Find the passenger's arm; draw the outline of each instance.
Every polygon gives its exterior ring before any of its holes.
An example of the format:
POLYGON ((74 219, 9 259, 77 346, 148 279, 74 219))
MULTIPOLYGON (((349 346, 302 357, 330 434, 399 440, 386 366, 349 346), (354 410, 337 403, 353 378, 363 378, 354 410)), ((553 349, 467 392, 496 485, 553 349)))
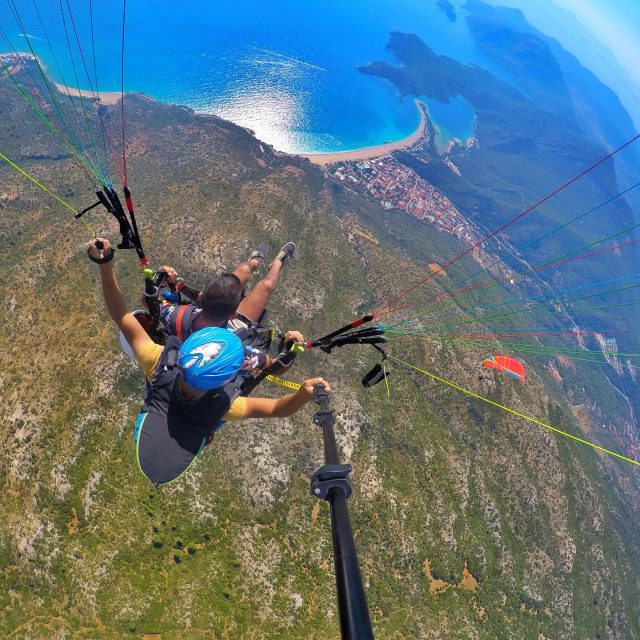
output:
MULTIPOLYGON (((292 348, 297 344, 304 344, 305 340, 303 334, 297 331, 287 331, 284 336, 284 352, 292 348)), ((278 364, 278 358, 273 358, 267 355, 265 365, 260 368, 274 367, 274 369, 270 372, 276 375, 287 370, 291 366, 292 362, 285 364, 281 364, 278 368, 274 366, 278 364)))
POLYGON ((320 384, 324 385, 327 391, 331 391, 329 385, 325 382, 323 378, 313 378, 305 381, 299 389, 295 392, 278 399, 258 398, 250 397, 246 398, 246 410, 244 418, 252 418, 287 417, 293 415, 298 411, 308 402, 313 399, 313 390, 315 385, 320 384))
MULTIPOLYGON (((243 371, 259 371, 273 366, 277 364, 277 358, 272 357, 267 354, 249 346, 245 348, 246 353, 244 362, 242 368, 243 371)), ((303 334, 297 331, 287 331, 284 336, 284 342, 287 347, 292 346, 297 343, 304 343, 304 338, 303 334)), ((284 365, 272 373, 276 374, 285 370, 291 365, 284 365)))
MULTIPOLYGON (((128 311, 113 269, 113 261, 99 264, 103 295, 108 313, 120 330, 135 353, 139 352, 151 339, 144 329, 132 314, 128 311)), ((109 255, 112 250, 109 241, 103 238, 90 241, 89 250, 89 255, 97 259, 101 259, 109 255), (97 243, 102 243, 102 249, 98 248, 97 243)))

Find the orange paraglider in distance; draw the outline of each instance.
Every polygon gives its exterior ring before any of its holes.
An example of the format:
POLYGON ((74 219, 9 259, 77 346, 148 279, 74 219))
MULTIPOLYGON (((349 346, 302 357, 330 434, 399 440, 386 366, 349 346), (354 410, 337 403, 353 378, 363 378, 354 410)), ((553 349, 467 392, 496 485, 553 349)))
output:
POLYGON ((515 359, 504 356, 491 356, 483 361, 482 366, 499 370, 508 374, 522 382, 524 382, 525 372, 523 365, 515 359))

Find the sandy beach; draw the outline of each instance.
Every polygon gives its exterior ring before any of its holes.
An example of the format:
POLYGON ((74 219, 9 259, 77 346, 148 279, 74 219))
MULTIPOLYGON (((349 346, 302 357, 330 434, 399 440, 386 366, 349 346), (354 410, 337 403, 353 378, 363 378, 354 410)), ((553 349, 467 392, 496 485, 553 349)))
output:
MULTIPOLYGON (((70 95, 74 97, 80 97, 94 100, 94 94, 90 91, 77 89, 65 86, 65 85, 53 82, 54 85, 58 91, 66 95, 70 95)), ((104 105, 115 105, 121 100, 121 93, 117 92, 100 92, 99 96, 99 102, 104 105)))
POLYGON ((417 128, 412 134, 405 138, 391 143, 358 149, 346 151, 330 153, 321 153, 299 154, 316 164, 325 165, 343 161, 351 161, 369 159, 389 154, 395 151, 410 148, 424 136, 426 124, 426 109, 422 103, 416 100, 416 104, 420 111, 420 122, 417 128))

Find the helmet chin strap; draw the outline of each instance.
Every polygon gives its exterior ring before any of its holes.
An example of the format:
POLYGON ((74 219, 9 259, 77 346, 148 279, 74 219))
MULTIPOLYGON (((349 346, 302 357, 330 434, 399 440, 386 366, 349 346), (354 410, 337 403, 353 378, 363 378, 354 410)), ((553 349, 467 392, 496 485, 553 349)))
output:
POLYGON ((184 399, 189 400, 196 400, 201 398, 209 392, 207 391, 200 390, 188 384, 184 379, 182 375, 180 375, 179 380, 180 392, 184 399))

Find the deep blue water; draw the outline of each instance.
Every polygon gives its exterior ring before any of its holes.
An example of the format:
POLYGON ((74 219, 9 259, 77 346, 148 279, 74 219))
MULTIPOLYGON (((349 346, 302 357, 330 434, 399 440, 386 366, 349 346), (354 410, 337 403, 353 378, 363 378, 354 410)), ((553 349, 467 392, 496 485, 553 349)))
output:
MULTIPOLYGON (((125 90, 142 92, 159 100, 187 105, 201 112, 215 113, 254 130, 258 137, 285 151, 334 151, 364 147, 409 136, 420 120, 413 98, 402 99, 388 82, 359 73, 357 67, 382 58, 395 62, 385 48, 390 32, 400 30, 419 34, 435 51, 460 61, 492 68, 469 36, 464 18, 451 23, 433 0, 303 0, 279 0, 273 3, 262 0, 192 0, 188 2, 127 0, 125 90)), ((0 25, 17 50, 27 51, 23 30, 34 36, 31 42, 55 79, 77 87, 90 88, 75 41, 70 16, 66 14, 79 83, 75 82, 58 2, 36 1, 60 68, 59 72, 31 1, 17 1, 24 25, 17 25, 4 2, 0 4, 0 25)), ((95 2, 93 19, 98 83, 101 91, 119 91, 122 2, 95 2)), ((448 105, 430 103, 430 110, 441 132, 438 143, 444 147, 450 138, 467 138, 473 131, 473 111, 456 99, 448 105)), ((91 32, 87 1, 70 0, 83 51, 94 86, 91 32)), ((0 40, 0 51, 7 49, 0 40)))

